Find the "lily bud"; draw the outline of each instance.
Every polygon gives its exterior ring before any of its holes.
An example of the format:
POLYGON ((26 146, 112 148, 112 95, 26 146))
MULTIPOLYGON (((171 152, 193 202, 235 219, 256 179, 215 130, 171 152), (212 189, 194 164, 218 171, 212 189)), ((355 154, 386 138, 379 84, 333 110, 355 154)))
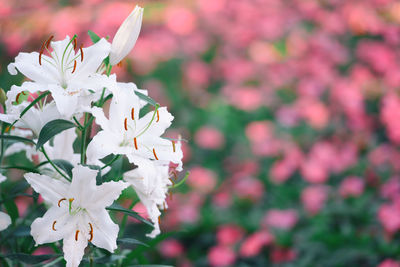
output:
POLYGON ((136 6, 134 10, 130 14, 121 25, 113 39, 111 47, 110 58, 110 64, 114 65, 118 64, 121 60, 127 56, 134 46, 136 42, 140 32, 142 22, 143 12, 143 8, 136 6))

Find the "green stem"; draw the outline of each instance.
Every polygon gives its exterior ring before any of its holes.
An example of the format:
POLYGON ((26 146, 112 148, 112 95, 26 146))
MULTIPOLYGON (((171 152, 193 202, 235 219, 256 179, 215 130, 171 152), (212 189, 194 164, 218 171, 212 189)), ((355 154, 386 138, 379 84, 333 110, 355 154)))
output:
MULTIPOLYGON (((124 231, 125 233, 125 226, 127 222, 128 215, 125 213, 121 222, 121 228, 120 226, 121 232, 121 236, 122 238, 124 231)), ((129 211, 130 210, 140 201, 137 199, 135 200, 133 200, 129 207, 129 211)))
POLYGON ((86 114, 85 112, 84 125, 83 130, 81 132, 81 156, 80 163, 83 164, 85 163, 86 149, 86 127, 88 116, 87 112, 86 114))
POLYGON ((110 161, 105 165, 102 167, 101 166, 101 170, 102 170, 111 165, 121 157, 121 155, 118 155, 116 156, 110 161))
POLYGON ((44 155, 48 161, 57 172, 63 177, 69 181, 70 181, 72 180, 61 171, 59 169, 51 160, 48 156, 44 148, 42 147, 41 146, 41 150, 44 155))

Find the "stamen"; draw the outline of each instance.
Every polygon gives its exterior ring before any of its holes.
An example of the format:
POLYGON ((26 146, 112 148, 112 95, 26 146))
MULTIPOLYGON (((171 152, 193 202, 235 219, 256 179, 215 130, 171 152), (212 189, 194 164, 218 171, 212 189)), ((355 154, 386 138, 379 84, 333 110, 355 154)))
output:
POLYGON ((91 223, 89 221, 90 231, 89 233, 90 237, 88 241, 91 242, 93 239, 93 235, 94 237, 93 232, 93 228, 91 223))
POLYGON ((158 158, 155 151, 155 148, 153 148, 153 153, 155 157, 156 160, 158 160, 158 158))
POLYGON ((131 116, 132 120, 136 119, 134 117, 134 108, 132 108, 131 111, 131 116))
POLYGON ((58 203, 59 208, 60 206, 61 202, 67 199, 65 198, 63 198, 59 200, 58 203))
POLYGON ((159 122, 159 113, 158 108, 156 114, 157 112, 157 118, 156 122, 159 122))
POLYGON ((161 220, 159 215, 158 219, 158 223, 161 224, 161 220))
POLYGON ((173 183, 171 184, 175 185, 175 181, 173 179, 169 178, 169 180, 173 183))
POLYGON ((39 64, 42 65, 41 61, 43 52, 44 52, 44 47, 45 49, 46 42, 43 42, 43 43, 40 50, 39 57, 39 64))
POLYGON ((74 66, 72 72, 73 74, 75 72, 77 64, 76 60, 74 60, 74 66))
POLYGON ((47 49, 49 49, 49 46, 51 41, 54 37, 54 35, 51 35, 47 41, 45 46, 46 46, 47 49))
POLYGON ((73 42, 74 41, 73 47, 74 45, 74 50, 76 50, 77 44, 77 38, 74 38, 73 42))
POLYGON ((123 63, 122 65, 122 61, 120 61, 117 65, 118 67, 122 67, 123 63))
POLYGON ((81 44, 80 49, 81 62, 82 62, 84 57, 83 51, 82 47, 83 49, 83 44, 81 44))
POLYGON ((52 225, 52 230, 56 231, 55 227, 56 221, 54 221, 52 225))
POLYGON ((137 151, 138 149, 137 140, 136 136, 134 139, 134 144, 137 151))
POLYGON ((173 152, 176 152, 175 141, 171 140, 173 149, 173 152))
POLYGON ((69 201, 69 213, 71 213, 72 205, 72 201, 73 203, 74 198, 70 198, 69 201))
POLYGON ((127 128, 127 119, 126 117, 124 121, 124 125, 125 131, 129 130, 127 128))
POLYGON ((20 93, 18 93, 16 97, 16 103, 18 103, 20 95, 22 94, 20 93))
POLYGON ((78 241, 78 235, 80 231, 78 230, 76 230, 75 236, 75 240, 78 241))

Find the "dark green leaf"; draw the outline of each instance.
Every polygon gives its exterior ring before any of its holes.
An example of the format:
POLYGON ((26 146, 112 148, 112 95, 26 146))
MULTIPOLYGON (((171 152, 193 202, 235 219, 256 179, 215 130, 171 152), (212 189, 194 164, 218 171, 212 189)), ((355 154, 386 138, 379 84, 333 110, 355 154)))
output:
POLYGON ((6 201, 4 204, 8 214, 9 214, 13 222, 19 217, 19 214, 18 209, 13 199, 12 200, 6 201))
POLYGON ((95 33, 93 31, 89 30, 88 33, 93 43, 97 43, 101 38, 95 33))
POLYGON ((139 214, 131 210, 127 209, 126 209, 118 204, 114 203, 114 204, 106 208, 107 209, 113 211, 123 212, 123 213, 127 214, 127 215, 137 219, 138 220, 147 224, 151 226, 153 226, 153 224, 149 221, 140 216, 139 214))
POLYGON ((59 119, 48 122, 46 125, 44 125, 40 132, 36 147, 36 149, 38 149, 42 147, 46 142, 59 133, 65 130, 75 127, 74 123, 70 121, 59 119))
POLYGON ((30 236, 30 227, 28 226, 20 226, 18 227, 14 230, 13 235, 17 237, 21 237, 30 236))
POLYGON ((18 262, 23 262, 29 264, 34 264, 42 262, 60 256, 58 255, 32 255, 21 253, 15 253, 17 254, 13 254, 3 255, 3 256, 12 260, 18 260, 18 262))
POLYGON ((72 178, 72 170, 74 166, 69 162, 65 160, 59 159, 55 159, 57 160, 52 160, 52 162, 64 171, 68 176, 72 178))
POLYGON ((117 243, 122 244, 127 244, 142 245, 148 247, 150 247, 145 243, 136 239, 130 238, 119 238, 118 240, 117 238, 117 243))
POLYGON ((174 266, 168 265, 156 265, 152 264, 150 265, 131 265, 128 267, 172 267, 174 266))
POLYGON ((34 144, 36 143, 34 141, 27 138, 19 137, 21 136, 5 135, 0 135, 0 138, 5 139, 18 141, 23 142, 28 142, 34 144))
POLYGON ((29 167, 21 166, 1 166, 0 168, 3 169, 16 169, 23 170, 28 172, 39 173, 39 171, 35 169, 29 167))
POLYGON ((21 119, 23 115, 33 106, 50 93, 48 90, 47 92, 46 92, 42 94, 33 101, 21 112, 20 117, 21 119))
POLYGON ((135 91, 135 94, 141 99, 145 101, 151 105, 154 106, 158 105, 157 104, 152 98, 138 91, 135 91))

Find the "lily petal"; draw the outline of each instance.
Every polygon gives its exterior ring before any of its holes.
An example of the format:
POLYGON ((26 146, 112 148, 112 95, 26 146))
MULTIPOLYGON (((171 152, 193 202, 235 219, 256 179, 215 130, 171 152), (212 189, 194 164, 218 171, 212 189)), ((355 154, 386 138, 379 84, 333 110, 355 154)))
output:
POLYGON ((119 230, 119 226, 112 221, 108 213, 105 209, 100 209, 102 210, 90 211, 88 212, 89 216, 89 220, 92 222, 93 228, 93 238, 91 242, 98 247, 100 247, 112 252, 118 247, 116 241, 118 234, 119 230))
POLYGON ((44 200, 57 206, 58 201, 66 195, 68 190, 68 183, 61 180, 56 180, 47 176, 34 173, 28 173, 24 175, 25 178, 35 191, 41 194, 44 200))
POLYGON ((11 219, 9 215, 3 212, 0 212, 0 231, 1 231, 7 228, 11 223, 11 219))

